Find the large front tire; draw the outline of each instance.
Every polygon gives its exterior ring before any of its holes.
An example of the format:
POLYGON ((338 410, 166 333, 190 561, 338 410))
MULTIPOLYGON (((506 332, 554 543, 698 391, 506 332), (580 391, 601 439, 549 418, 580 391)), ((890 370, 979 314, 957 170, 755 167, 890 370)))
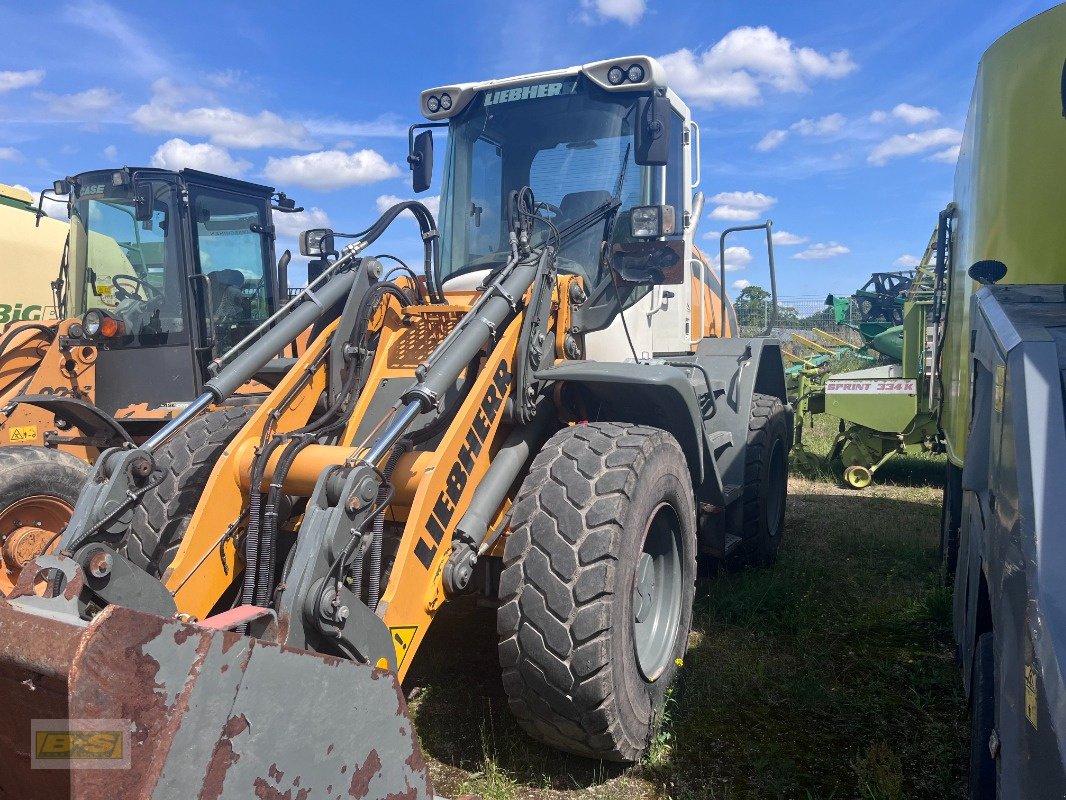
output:
POLYGON ((995 730, 996 698, 994 650, 994 633, 986 632, 979 637, 975 648, 971 695, 971 729, 968 797, 972 800, 997 800, 997 761, 992 751, 992 743, 995 730))
POLYGON ((618 423, 589 423, 566 428, 550 439, 535 459, 514 503, 500 589, 502 604, 498 612, 499 654, 510 708, 524 729, 540 741, 584 756, 622 762, 639 760, 653 739, 667 693, 686 650, 694 593, 696 544, 694 498, 691 477, 682 451, 672 436, 661 429, 618 423))
POLYGON ((131 562, 157 577, 162 575, 176 554, 182 538, 214 466, 224 449, 252 414, 254 407, 245 405, 222 408, 203 414, 185 427, 154 454, 156 466, 162 473, 162 480, 144 495, 135 508, 129 534, 119 549, 131 562))

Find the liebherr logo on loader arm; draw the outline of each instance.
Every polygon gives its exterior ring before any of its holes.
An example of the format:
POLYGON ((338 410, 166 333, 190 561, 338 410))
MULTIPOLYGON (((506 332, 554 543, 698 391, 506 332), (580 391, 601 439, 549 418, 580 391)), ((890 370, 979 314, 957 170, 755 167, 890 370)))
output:
POLYGON ((465 440, 449 473, 445 487, 438 497, 426 525, 426 531, 416 544, 414 551, 416 556, 426 569, 430 568, 439 546, 450 526, 456 507, 466 488, 472 468, 483 448, 493 424, 500 412, 512 377, 507 361, 503 360, 499 364, 480 408, 474 418, 465 440))

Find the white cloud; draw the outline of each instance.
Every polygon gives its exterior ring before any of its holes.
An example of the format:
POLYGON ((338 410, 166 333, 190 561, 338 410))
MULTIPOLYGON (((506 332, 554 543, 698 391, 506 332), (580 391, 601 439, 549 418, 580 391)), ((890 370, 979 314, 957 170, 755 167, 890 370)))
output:
POLYGON ((755 149, 761 152, 767 152, 780 146, 788 138, 788 131, 783 129, 776 129, 770 131, 755 145, 755 149))
POLYGON ((646 10, 645 0, 581 0, 582 20, 589 24, 609 20, 619 21, 629 26, 635 25, 641 18, 646 10))
POLYGON ((302 124, 287 121, 272 112, 262 111, 254 115, 248 115, 222 106, 194 108, 183 111, 153 102, 142 106, 135 110, 131 116, 139 129, 145 131, 156 131, 209 138, 212 143, 223 146, 247 148, 273 147, 308 148, 313 144, 309 139, 306 128, 302 124))
POLYGON ((755 145, 755 149, 761 152, 766 152, 776 148, 785 142, 792 131, 802 136, 824 136, 838 132, 844 127, 846 119, 842 114, 834 113, 817 119, 804 118, 794 123, 787 129, 771 130, 755 145))
POLYGON ((739 221, 749 221, 757 219, 762 213, 777 202, 777 198, 759 192, 749 191, 735 191, 731 192, 721 192, 711 197, 711 201, 718 205, 709 213, 709 218, 718 220, 739 221))
POLYGON ((750 287, 752 284, 751 282, 745 279, 738 279, 731 284, 731 288, 738 291, 742 291, 746 288, 750 287))
POLYGON ((274 212, 273 220, 279 236, 297 237, 303 231, 315 228, 332 228, 332 223, 327 213, 319 207, 313 207, 300 212, 290 213, 274 212))
POLYGON ((370 149, 365 149, 352 153, 336 150, 330 150, 283 158, 270 157, 263 172, 269 179, 280 184, 293 184, 319 190, 328 191, 358 185, 363 185, 399 176, 401 172, 397 165, 386 161, 380 153, 370 149))
POLYGON ((25 87, 39 85, 45 76, 45 70, 41 69, 33 69, 35 70, 17 71, 0 71, 0 93, 3 93, 25 87))
POLYGON ((233 158, 226 149, 209 143, 192 144, 180 138, 173 138, 160 145, 151 158, 151 166, 174 170, 190 168, 232 177, 242 176, 252 165, 247 160, 233 158))
POLYGON ((869 117, 871 122, 880 123, 887 121, 889 117, 893 117, 911 125, 917 125, 932 121, 941 115, 938 109, 926 106, 917 106, 906 103, 899 103, 889 112, 879 110, 872 112, 869 117))
POLYGON ((720 231, 708 231, 702 235, 702 239, 709 240, 719 241, 721 235, 720 231))
MULTIPOLYGON (((938 148, 953 148, 961 143, 962 133, 954 128, 939 128, 926 131, 892 136, 875 146, 871 151, 867 159, 870 164, 883 165, 894 158, 919 154, 938 148)), ((937 155, 943 159, 947 151, 941 150, 937 155)))
POLYGON ((377 197, 375 201, 378 213, 382 214, 389 208, 397 203, 410 199, 414 199, 424 204, 430 211, 436 220, 439 213, 440 196, 438 195, 423 197, 409 198, 405 198, 390 194, 386 194, 377 197))
POLYGON ((725 266, 727 272, 745 269, 752 262, 752 254, 748 248, 741 246, 730 246, 725 249, 725 266))
POLYGON ((800 260, 823 260, 846 254, 850 252, 850 248, 833 240, 827 243, 819 243, 813 244, 801 252, 794 255, 793 258, 800 260))
POLYGON ((772 206, 777 202, 777 198, 763 193, 752 191, 734 191, 732 192, 720 192, 711 197, 712 202, 758 210, 763 210, 772 206))
POLYGON ((775 245, 784 246, 791 246, 803 244, 808 241, 808 237, 801 236, 782 230, 778 230, 772 232, 772 240, 775 245))
POLYGON ((15 189, 18 189, 26 192, 32 195, 34 193, 26 186, 18 183, 10 185, 15 189))
POLYGON ((73 118, 92 117, 105 113, 115 106, 121 98, 116 92, 104 87, 95 87, 78 93, 59 95, 41 92, 34 95, 45 104, 46 110, 53 115, 73 118))
POLYGON ((938 161, 953 164, 957 162, 961 149, 961 145, 955 145, 944 150, 935 153, 929 156, 926 160, 938 161))
POLYGON ((790 129, 804 136, 826 135, 841 130, 847 120, 842 114, 834 113, 814 120, 805 118, 793 124, 790 129))
POLYGON ((908 254, 903 254, 892 262, 894 266, 905 267, 914 267, 919 263, 920 259, 916 256, 908 254))
POLYGON ((275 113, 264 110, 254 114, 248 114, 220 105, 209 91, 196 87, 184 86, 164 77, 153 83, 153 94, 150 102, 139 107, 130 115, 138 130, 153 132, 162 132, 207 138, 214 144, 226 147, 254 148, 269 147, 285 147, 297 149, 310 149, 315 146, 305 125, 299 122, 285 119, 275 113), (180 107, 193 102, 203 102, 211 104, 188 108, 180 107))
POLYGON ((9 161, 20 161, 23 157, 20 151, 13 147, 0 147, 0 160, 9 161))
POLYGON ((752 221, 759 218, 760 213, 755 210, 725 205, 721 205, 714 208, 709 215, 710 219, 738 222, 752 221))
POLYGON ((108 145, 103 149, 103 154, 108 161, 113 162, 117 159, 118 151, 117 147, 114 145, 108 145))
POLYGON ((764 85, 782 92, 804 92, 809 90, 809 81, 820 78, 835 79, 844 77, 858 68, 845 49, 825 55, 807 47, 796 47, 790 39, 781 36, 767 26, 753 27, 744 26, 734 29, 708 49, 698 53, 685 48, 661 57, 673 88, 694 105, 709 108, 719 104, 747 106, 760 104, 764 85))

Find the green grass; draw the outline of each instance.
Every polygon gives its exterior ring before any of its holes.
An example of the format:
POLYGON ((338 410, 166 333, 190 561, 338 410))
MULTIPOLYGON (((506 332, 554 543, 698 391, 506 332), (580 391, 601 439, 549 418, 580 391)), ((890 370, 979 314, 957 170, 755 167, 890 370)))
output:
MULTIPOLYGON (((464 791, 499 800, 515 798, 830 798, 875 800, 963 797, 967 717, 952 656, 949 595, 938 585, 936 555, 942 462, 927 456, 907 456, 888 463, 874 485, 861 493, 841 488, 832 473, 796 475, 791 479, 786 534, 777 566, 722 574, 700 581, 688 656, 664 714, 664 724, 644 763, 626 769, 559 753, 527 739, 509 715, 496 661, 493 611, 462 602, 442 611, 407 683, 420 689, 411 704, 438 793, 451 797, 464 791)), ((809 441, 825 453, 836 427, 823 421, 809 441)))

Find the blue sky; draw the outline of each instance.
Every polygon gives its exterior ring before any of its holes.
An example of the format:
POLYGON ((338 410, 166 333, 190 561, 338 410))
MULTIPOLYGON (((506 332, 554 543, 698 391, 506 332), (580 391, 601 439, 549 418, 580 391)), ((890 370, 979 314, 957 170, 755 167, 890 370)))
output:
MULTIPOLYGON (((673 87, 690 103, 702 130, 702 189, 708 196, 699 242, 713 251, 718 241, 701 238, 744 220, 771 217, 780 234, 776 251, 780 292, 789 297, 852 292, 874 270, 894 269, 899 258, 920 256, 939 211, 950 200, 955 156, 979 56, 996 37, 1054 3, 963 0, 882 3, 649 0, 550 0, 517 4, 477 0, 461 3, 134 3, 87 1, 72 3, 3 3, 0 12, 5 45, 0 55, 0 181, 39 190, 58 177, 106 165, 192 166, 275 185, 308 209, 300 218, 284 217, 279 253, 299 228, 328 224, 339 230, 362 230, 392 198, 410 197, 405 128, 418 118, 418 92, 432 85, 517 74, 640 52, 663 58, 673 87)), ((757 236, 734 241, 729 282, 766 283, 765 259, 757 236)), ((413 220, 380 247, 421 260, 413 220)))

